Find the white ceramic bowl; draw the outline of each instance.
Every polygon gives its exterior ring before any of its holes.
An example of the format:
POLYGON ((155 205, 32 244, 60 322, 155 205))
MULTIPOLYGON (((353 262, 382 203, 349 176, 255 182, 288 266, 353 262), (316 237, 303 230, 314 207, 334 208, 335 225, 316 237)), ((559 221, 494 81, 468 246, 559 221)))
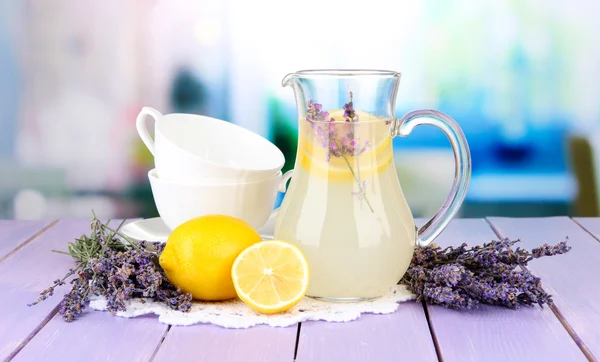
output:
POLYGON ((284 165, 284 155, 275 145, 263 137, 242 127, 229 122, 209 117, 189 114, 163 114, 149 107, 144 107, 137 117, 136 124, 139 135, 154 157, 157 174, 161 179, 200 183, 211 182, 244 182, 260 180, 277 175, 284 165), (146 124, 146 115, 155 120, 154 141, 150 135, 146 124))
POLYGON ((285 186, 290 177, 292 171, 288 171, 283 177, 280 172, 263 180, 243 183, 237 183, 195 184, 161 179, 157 175, 154 168, 148 174, 155 203, 158 211, 165 224, 172 230, 186 221, 199 216, 214 214, 226 215, 239 218, 250 224, 253 228, 257 229, 264 225, 273 212, 273 208, 276 197, 278 191, 285 192, 285 186))

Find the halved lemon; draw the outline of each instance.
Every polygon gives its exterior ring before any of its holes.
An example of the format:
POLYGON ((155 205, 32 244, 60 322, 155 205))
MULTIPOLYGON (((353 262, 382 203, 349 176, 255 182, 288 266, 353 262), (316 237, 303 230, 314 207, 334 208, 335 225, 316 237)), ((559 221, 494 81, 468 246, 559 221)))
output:
POLYGON ((308 287, 309 279, 309 270, 307 262, 301 251, 295 246, 287 242, 273 240, 259 242, 247 248, 240 253, 234 262, 232 268, 232 278, 238 297, 254 310, 266 314, 272 314, 285 311, 296 305, 305 295, 308 287))

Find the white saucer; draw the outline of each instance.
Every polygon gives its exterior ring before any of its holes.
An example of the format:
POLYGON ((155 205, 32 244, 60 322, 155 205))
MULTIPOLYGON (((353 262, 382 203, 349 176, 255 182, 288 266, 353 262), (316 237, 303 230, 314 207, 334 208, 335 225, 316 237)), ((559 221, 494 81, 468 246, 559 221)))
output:
MULTIPOLYGON (((134 240, 140 241, 142 240, 151 241, 166 242, 171 232, 171 231, 166 225, 160 217, 140 220, 126 224, 120 230, 124 235, 134 240)), ((257 230, 264 240, 273 239, 275 219, 275 217, 271 217, 264 226, 257 230)))

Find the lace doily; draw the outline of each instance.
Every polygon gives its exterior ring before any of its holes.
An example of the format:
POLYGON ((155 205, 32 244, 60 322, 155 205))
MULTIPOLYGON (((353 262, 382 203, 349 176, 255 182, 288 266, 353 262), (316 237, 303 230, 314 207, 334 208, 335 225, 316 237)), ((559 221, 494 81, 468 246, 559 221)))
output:
MULTIPOLYGON (((129 318, 150 314, 158 315, 160 322, 173 325, 185 326, 201 323, 208 323, 227 328, 247 328, 261 324, 276 327, 286 327, 303 321, 316 320, 331 322, 348 322, 359 318, 362 313, 384 314, 393 313, 398 307, 398 303, 416 298, 404 285, 397 285, 390 289, 387 295, 372 301, 349 303, 329 303, 306 297, 297 305, 289 311, 273 315, 266 315, 255 312, 237 298, 232 300, 220 302, 202 302, 194 301, 192 309, 188 312, 182 312, 169 309, 166 305, 148 300, 135 299, 130 301, 125 312, 117 312, 117 316, 129 318)), ((103 298, 98 298, 90 300, 90 308, 101 311, 106 310, 107 300, 103 298)))

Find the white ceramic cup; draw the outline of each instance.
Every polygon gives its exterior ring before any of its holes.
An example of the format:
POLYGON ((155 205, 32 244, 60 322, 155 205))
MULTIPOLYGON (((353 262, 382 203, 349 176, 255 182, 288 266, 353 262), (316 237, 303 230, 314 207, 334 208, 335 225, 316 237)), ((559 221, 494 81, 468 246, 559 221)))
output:
POLYGON ((285 192, 287 181, 292 177, 292 171, 288 171, 282 176, 281 172, 264 180, 241 183, 225 183, 207 184, 187 183, 178 181, 164 180, 158 177, 154 168, 148 174, 155 203, 158 211, 165 224, 172 230, 186 221, 196 217, 214 214, 226 215, 236 217, 245 221, 256 229, 264 225, 270 217, 274 217, 279 209, 273 210, 277 192, 285 192))
POLYGON ((263 137, 235 124, 209 117, 189 114, 171 114, 163 115, 155 109, 144 107, 139 114, 136 121, 136 127, 140 137, 154 157, 156 172, 161 179, 189 182, 242 182, 262 180, 275 175, 282 170, 285 159, 280 149, 263 137), (155 120, 154 140, 150 135, 146 123, 146 115, 155 120))

